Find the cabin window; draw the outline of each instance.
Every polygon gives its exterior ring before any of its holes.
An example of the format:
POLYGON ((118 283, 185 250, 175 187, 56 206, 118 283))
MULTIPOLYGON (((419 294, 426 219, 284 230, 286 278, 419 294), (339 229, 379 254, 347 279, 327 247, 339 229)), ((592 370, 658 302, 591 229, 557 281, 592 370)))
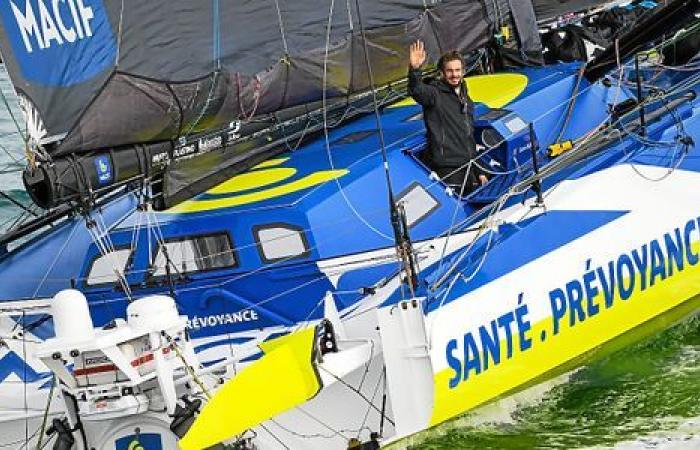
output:
POLYGON ((211 235, 186 237, 171 241, 167 241, 164 245, 159 245, 154 264, 153 276, 162 276, 167 275, 166 264, 166 251, 170 266, 170 271, 172 275, 205 271, 226 268, 235 267, 237 262, 230 236, 225 232, 211 235))
POLYGON ((118 279, 116 271, 123 274, 130 259, 131 253, 131 249, 126 248, 115 250, 106 254, 98 256, 92 263, 86 279, 87 286, 95 286, 116 283, 118 279))
POLYGON ((262 260, 267 263, 309 256, 309 246, 303 231, 301 228, 288 224, 270 224, 263 226, 255 227, 254 230, 255 237, 262 260))
POLYGON ((398 202, 402 204, 405 210, 407 223, 410 228, 425 218, 438 208, 440 204, 423 186, 417 183, 414 183, 399 195, 398 202))

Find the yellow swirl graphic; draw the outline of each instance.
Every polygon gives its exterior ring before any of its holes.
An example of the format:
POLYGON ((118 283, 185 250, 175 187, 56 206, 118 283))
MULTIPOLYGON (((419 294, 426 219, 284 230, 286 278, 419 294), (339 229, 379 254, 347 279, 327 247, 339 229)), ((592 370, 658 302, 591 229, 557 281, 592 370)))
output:
POLYGON ((132 440, 128 446, 128 450, 145 450, 144 448, 138 440, 132 440))
MULTIPOLYGON (((490 75, 473 76, 465 78, 467 85, 470 98, 475 102, 483 103, 492 108, 502 108, 514 100, 524 91, 528 84, 528 80, 527 76, 520 74, 494 74, 490 75)), ((408 98, 400 102, 396 103, 391 107, 396 107, 414 105, 415 100, 408 98)))
POLYGON ((329 170, 316 172, 294 181, 282 185, 225 198, 200 200, 191 200, 181 203, 167 211, 171 213, 189 213, 205 211, 209 211, 213 209, 227 208, 249 204, 275 198, 310 188, 341 177, 350 172, 345 169, 338 170, 329 170))
POLYGON ((235 176, 213 188, 208 191, 209 194, 223 194, 234 193, 262 187, 277 183, 293 176, 298 172, 293 168, 272 168, 270 169, 258 170, 245 173, 235 176))

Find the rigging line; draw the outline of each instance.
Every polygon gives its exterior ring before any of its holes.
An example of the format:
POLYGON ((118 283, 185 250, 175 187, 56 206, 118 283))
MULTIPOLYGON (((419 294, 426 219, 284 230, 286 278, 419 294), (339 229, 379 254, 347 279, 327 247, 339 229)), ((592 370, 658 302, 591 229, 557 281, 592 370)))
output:
MULTIPOLYGON (((182 353, 180 348, 178 344, 173 337, 168 334, 167 332, 163 332, 163 336, 165 337, 166 341, 171 347, 175 352, 177 357, 179 358, 186 371, 192 379, 198 386, 208 401, 212 400, 212 395, 204 384, 204 383, 201 379, 197 374, 194 368, 188 362, 182 353)), ((163 346, 161 340, 161 346, 156 350, 160 351, 163 346)))
POLYGON ((637 106, 632 110, 622 117, 608 127, 600 129, 605 122, 601 123, 597 130, 594 130, 587 136, 579 142, 577 142, 577 150, 569 152, 556 160, 547 166, 546 167, 549 172, 553 172, 562 167, 567 167, 571 164, 576 163, 580 153, 586 154, 586 150, 585 143, 602 136, 606 133, 609 135, 614 131, 620 132, 617 130, 611 130, 610 127, 623 123, 623 119, 631 115, 640 109, 644 105, 650 104, 653 101, 667 98, 676 94, 674 91, 670 91, 652 98, 650 97, 641 104, 637 106))
MULTIPOLYGON (((572 96, 566 111, 564 124, 563 124, 557 137, 555 142, 560 142, 567 129, 573 114, 576 103, 578 97, 575 95, 579 89, 584 76, 586 65, 582 64, 578 74, 575 86, 573 92, 572 96)), ((548 142, 551 135, 551 131, 548 137, 548 142)), ((612 103, 616 105, 616 102, 612 103)))
POLYGON ((285 55, 289 55, 288 45, 285 34, 285 30, 281 11, 279 3, 279 0, 274 0, 278 19, 279 27, 285 55))
MULTIPOLYGON (((136 198, 137 204, 135 214, 135 222, 132 228, 132 235, 130 243, 130 251, 133 256, 136 252, 137 248, 137 242, 140 235, 142 220, 142 214, 140 213, 140 209, 143 204, 142 201, 143 200, 142 195, 143 191, 138 194, 134 193, 133 194, 136 198)), ((146 188, 142 186, 142 189, 146 188)))
MULTIPOLYGON (((328 129, 327 104, 327 73, 328 59, 334 7, 335 0, 331 0, 326 33, 326 41, 323 65, 322 88, 322 99, 324 142, 331 170, 336 170, 331 150, 328 129)), ((360 214, 347 196, 338 178, 334 180, 338 188, 340 193, 349 209, 365 226, 379 236, 394 243, 395 239, 384 233, 370 223, 360 214)))
MULTIPOLYGON (((20 445, 19 449, 26 448, 28 444, 29 443, 25 440, 27 439, 21 439, 20 437, 20 439, 10 442, 0 444, 0 448, 6 448, 11 446, 20 445)), ((34 438, 38 432, 38 427, 29 437, 30 440, 34 438)), ((3 383, 8 383, 8 381, 4 381, 3 383)))
MULTIPOLYGON (((273 295, 256 303, 253 303, 242 308, 231 312, 236 313, 252 308, 258 307, 299 290, 316 283, 328 279, 324 274, 320 276, 273 295)), ((179 293, 192 292, 203 289, 220 287, 225 284, 231 282, 230 281, 224 281, 188 288, 180 288, 179 293)), ((124 300, 127 298, 125 297, 115 297, 110 299, 105 299, 102 303, 109 304, 124 300)))
POLYGON ((187 132, 184 133, 184 137, 189 136, 195 129, 203 118, 212 100, 214 91, 218 83, 218 79, 221 73, 218 68, 213 74, 212 80, 210 84, 209 91, 207 95, 207 99, 201 109, 199 115, 196 120, 192 122, 187 132))
POLYGON ((2 98, 3 103, 11 119, 14 124, 17 131, 26 145, 28 141, 28 136, 24 133, 22 128, 20 124, 15 116, 3 89, 0 89, 0 95, 2 98))
MULTIPOLYGON (((269 264, 257 268, 253 270, 232 278, 220 283, 219 285, 225 284, 227 282, 236 281, 270 269, 278 266, 297 257, 295 256, 289 256, 269 264)), ((321 242, 325 243, 332 239, 335 240, 340 236, 352 234, 353 230, 351 228, 341 227, 337 226, 345 221, 337 221, 328 226, 334 226, 337 228, 344 228, 344 231, 339 231, 331 238, 326 241, 320 241, 308 249, 310 250, 314 250, 318 249, 321 242)), ((147 273, 152 269, 146 269, 142 270, 134 271, 131 273, 138 274, 147 273)), ((58 281, 63 280, 63 278, 45 278, 48 280, 58 281)), ((384 258, 381 258, 381 262, 391 262, 388 257, 384 258)), ((153 253, 149 245, 148 254, 150 259, 153 253)), ((251 244, 246 246, 236 248, 246 248, 256 246, 256 244, 251 244)), ((147 235, 150 239, 152 233, 148 232, 147 235)), ((307 231, 312 231, 312 229, 308 227, 307 231)), ((374 260, 378 258, 373 258, 370 260, 374 260)), ((320 229, 321 227, 315 228, 320 229)))
MULTIPOLYGON (((447 229, 449 230, 444 243, 440 258, 437 272, 440 273, 442 269, 444 259, 448 246, 449 241, 453 233, 454 229, 454 225, 457 218, 457 214, 461 208, 461 201, 458 199, 456 199, 454 208, 449 228, 447 229)), ((471 161, 467 168, 462 183, 459 195, 460 200, 463 197, 466 186, 468 175, 471 170, 471 161)))
MULTIPOLYGON (((356 436, 359 441, 361 431, 366 428, 366 425, 369 414, 373 408, 368 407, 356 436)), ((384 372, 382 372, 378 378, 377 383, 373 392, 371 399, 373 403, 384 377, 384 372)), ((382 414, 380 411, 380 416, 382 414)))
MULTIPOLYGON (((195 288, 185 288, 180 291, 184 292, 187 291, 187 292, 210 287, 219 287, 225 284, 243 279, 264 271, 269 270, 270 268, 288 261, 294 258, 294 255, 265 266, 262 266, 254 270, 227 279, 223 281, 208 285, 195 288)), ((381 257, 381 263, 395 261, 395 259, 390 257, 381 257)), ((432 239, 421 244, 419 250, 430 246, 432 239)), ((457 225, 461 226, 476 215, 474 214, 457 225)), ((144 272, 148 272, 150 269, 135 271, 133 273, 139 274, 144 272)), ((318 242, 317 244, 309 249, 311 250, 318 248, 318 242)), ((346 230, 345 233, 351 233, 353 230, 346 230)), ((337 240, 338 235, 337 233, 333 238, 337 240)), ((148 235, 150 238, 151 234, 149 231, 148 235)), ((152 255, 150 251, 148 255, 152 255)))
MULTIPOLYGON (((635 155, 643 153, 645 149, 644 146, 628 153, 624 147, 622 148, 631 167, 637 175, 646 180, 652 182, 660 182, 666 179, 678 169, 687 156, 690 144, 686 143, 684 144, 679 140, 668 145, 666 144, 662 145, 669 147, 669 156, 672 163, 668 168, 667 173, 658 178, 653 178, 642 173, 640 169, 634 163, 632 159, 635 155), (676 162, 672 161, 680 152, 680 156, 676 162), (682 147, 685 151, 678 152, 682 147), (670 146, 674 148, 672 152, 670 146)), ((674 118, 676 123, 676 127, 678 131, 678 139, 682 135, 686 135, 683 122, 675 110, 669 110, 665 101, 664 106, 667 110, 674 118)), ((640 143, 647 146, 654 146, 653 142, 647 142, 650 140, 633 132, 626 133, 640 143)), ((623 130, 625 130, 623 125, 623 130)))
MULTIPOLYGON (((168 251, 167 242, 164 237, 159 221, 153 210, 149 208, 146 213, 148 224, 149 234, 150 236, 150 228, 154 229, 154 234, 156 238, 156 242, 159 247, 163 249, 163 254, 165 261, 166 273, 171 266, 175 270, 177 277, 182 277, 183 273, 173 262, 168 251)), ((176 291, 171 274, 168 273, 167 275, 172 294, 176 296, 176 291)), ((230 250, 225 252, 221 252, 220 254, 229 254, 230 250)), ((176 306, 180 307, 176 300, 176 306)), ((195 258, 192 262, 196 262, 195 258)))
POLYGON ((24 205, 7 194, 2 190, 0 190, 0 196, 26 212, 38 218, 38 214, 33 211, 28 207, 24 205))
POLYGON ((93 237, 93 241, 99 246, 101 245, 102 254, 108 258, 112 266, 112 268, 123 289, 129 301, 133 300, 133 297, 131 289, 121 266, 117 265, 114 255, 115 249, 109 230, 104 220, 104 217, 101 212, 97 211, 97 220, 93 220, 94 227, 88 226, 88 230, 93 237), (103 231, 98 228, 102 227, 103 231), (97 241, 101 242, 99 245, 97 241))
POLYGON ((461 254, 448 270, 431 287, 432 290, 439 288, 451 275, 455 269, 469 253, 473 247, 486 230, 492 226, 489 222, 503 209, 508 199, 516 195, 526 192, 529 188, 522 190, 524 191, 516 192, 511 189, 501 197, 492 207, 486 218, 482 221, 480 226, 476 235, 470 244, 461 254))
MULTIPOLYGON (((29 427, 28 390, 28 383, 25 382, 23 385, 23 395, 24 417, 24 425, 25 441, 29 441, 29 427)), ((26 380, 27 378, 28 358, 27 353, 26 340, 25 338, 26 334, 23 330, 22 335, 22 347, 23 369, 23 379, 26 380)), ((26 314, 24 311, 22 314, 22 324, 26 323, 26 314)))
MULTIPOLYGON (((454 278, 456 280, 461 279, 467 284, 479 273, 485 262, 491 249, 491 246, 495 232, 493 232, 488 234, 488 240, 485 248, 478 264, 469 276, 465 276, 463 272, 459 272, 459 276, 454 278)), ((445 293, 445 298, 449 294, 445 293)), ((449 289, 451 290, 451 286, 449 289)))
POLYGON ((287 450, 291 450, 284 442, 269 430, 266 426, 262 423, 258 425, 264 430, 272 437, 281 445, 287 450))
MULTIPOLYGON (((269 419, 270 422, 283 431, 294 436, 298 438, 305 439, 332 439, 338 436, 344 439, 348 438, 342 433, 355 433, 362 430, 347 429, 333 430, 332 429, 331 434, 313 433, 301 433, 291 429, 282 424, 274 419, 269 419)), ((367 426, 366 429, 367 431, 371 431, 367 426)))
POLYGON ((121 50, 121 45, 123 33, 123 22, 124 4, 124 0, 121 0, 120 12, 119 19, 117 35, 116 57, 115 58, 115 66, 118 67, 120 62, 121 50))
POLYGON ((406 283, 412 296, 415 296, 418 275, 415 271, 413 249, 411 245, 409 233, 405 218, 405 211, 397 206, 391 179, 387 151, 373 74, 369 52, 368 41, 363 23, 359 0, 355 0, 358 23, 362 40, 369 84, 371 90, 376 124, 378 131, 390 212, 391 223, 394 235, 397 257, 406 273, 406 283))
POLYGON ((20 224, 24 222, 27 217, 26 212, 22 211, 18 214, 9 217, 0 224, 0 229, 3 233, 8 232, 15 229, 20 224))
MULTIPOLYGON (((300 412, 316 422, 336 435, 342 437, 344 440, 349 438, 343 432, 344 430, 337 430, 332 427, 316 417, 310 413, 300 406, 297 406, 296 409, 300 411, 300 412)), ((351 429, 346 431, 352 431, 351 429)))
MULTIPOLYGON (((459 279, 463 279, 467 283, 479 273, 485 262, 489 253, 493 237, 495 233, 491 231, 485 249, 477 266, 472 273, 467 279, 464 278, 462 273, 458 273, 452 280, 448 286, 444 294, 436 311, 436 316, 444 311, 442 307, 455 284, 459 279)), ((431 326, 429 334, 429 346, 433 339, 433 333, 436 328, 431 326)), ((459 256, 458 262, 468 253, 469 249, 459 256)), ((499 209, 507 202, 504 199, 499 209)), ((476 237, 469 248, 471 248, 476 241, 476 237)), ((452 266, 455 268, 459 262, 452 266)))
POLYGON ((39 450, 43 448, 42 442, 44 433, 45 433, 47 423, 51 404, 55 387, 57 383, 55 375, 52 379, 50 390, 48 394, 48 398, 46 406, 44 412, 41 425, 40 430, 38 437, 38 441, 36 446, 36 450, 39 450))
POLYGON ((358 390, 361 390, 363 386, 368 373, 370 368, 371 362, 374 357, 374 347, 375 345, 374 340, 370 340, 371 345, 370 352, 370 356, 366 364, 365 365, 365 369, 363 373, 362 377, 358 386, 358 390))
MULTIPOLYGON (((367 396, 360 391, 356 389, 351 385, 341 378, 331 372, 327 369, 322 366, 317 367, 322 370, 334 378, 344 386, 351 390, 356 394, 369 405, 369 406, 380 414, 383 412, 367 398, 367 396)), ((394 426, 394 421, 388 418, 386 420, 394 426)))
POLYGON ((220 38, 221 40, 220 31, 220 4, 219 0, 213 0, 213 43, 213 57, 216 63, 217 73, 221 68, 221 47, 220 38))
POLYGON ((0 147, 6 155, 7 156, 12 160, 12 163, 8 164, 9 165, 13 163, 16 165, 21 165, 22 161, 11 153, 5 145, 0 145, 0 147))
MULTIPOLYGON (((101 239, 98 235, 98 232, 93 229, 97 226, 95 222, 95 224, 86 226, 93 242, 96 246, 100 254, 108 258, 112 266, 114 272, 121 285, 123 282, 119 273, 117 267, 113 258, 113 253, 108 249, 106 245, 101 239)), ((130 294, 125 288, 125 293, 127 294, 127 298, 131 298, 130 294)))
POLYGON ((38 284, 33 294, 33 298, 37 297, 39 292, 47 278, 54 268, 63 252, 69 244, 80 223, 79 221, 76 221, 68 236, 63 244, 48 267, 41 280, 38 284))
MULTIPOLYGON (((351 4, 351 0, 346 0, 346 6, 348 18, 349 30, 351 34, 354 32, 354 24, 352 15, 351 4)), ((425 0, 423 0, 423 1, 425 5, 425 0)))

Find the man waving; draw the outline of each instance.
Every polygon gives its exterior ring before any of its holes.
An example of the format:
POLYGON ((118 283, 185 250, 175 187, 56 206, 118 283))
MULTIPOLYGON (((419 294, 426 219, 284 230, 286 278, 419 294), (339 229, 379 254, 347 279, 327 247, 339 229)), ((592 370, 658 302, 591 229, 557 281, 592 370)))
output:
POLYGON ((426 60, 426 53, 422 41, 417 41, 410 46, 409 59, 408 92, 417 103, 422 105, 425 124, 427 130, 428 150, 423 159, 432 170, 436 172, 445 183, 455 188, 460 193, 464 184, 464 193, 468 193, 487 181, 486 176, 470 161, 476 157, 476 146, 473 134, 473 104, 468 95, 467 88, 463 80, 464 74, 464 63, 460 53, 453 51, 443 54, 437 64, 442 76, 438 79, 423 80, 420 68, 426 60))

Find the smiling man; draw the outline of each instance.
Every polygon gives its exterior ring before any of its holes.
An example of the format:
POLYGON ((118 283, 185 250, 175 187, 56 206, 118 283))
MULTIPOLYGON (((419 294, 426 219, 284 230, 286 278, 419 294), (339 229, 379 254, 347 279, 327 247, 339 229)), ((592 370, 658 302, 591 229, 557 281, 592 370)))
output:
POLYGON ((423 108, 425 125, 427 130, 428 148, 423 159, 432 170, 436 172, 445 183, 453 187, 457 192, 468 193, 487 181, 486 177, 475 164, 468 164, 476 155, 476 146, 473 135, 473 104, 468 95, 467 88, 463 80, 464 74, 464 63, 460 54, 454 51, 446 53, 438 60, 438 67, 442 76, 438 79, 423 79, 420 69, 426 59, 426 53, 422 41, 417 41, 410 46, 409 61, 408 92, 423 108))

